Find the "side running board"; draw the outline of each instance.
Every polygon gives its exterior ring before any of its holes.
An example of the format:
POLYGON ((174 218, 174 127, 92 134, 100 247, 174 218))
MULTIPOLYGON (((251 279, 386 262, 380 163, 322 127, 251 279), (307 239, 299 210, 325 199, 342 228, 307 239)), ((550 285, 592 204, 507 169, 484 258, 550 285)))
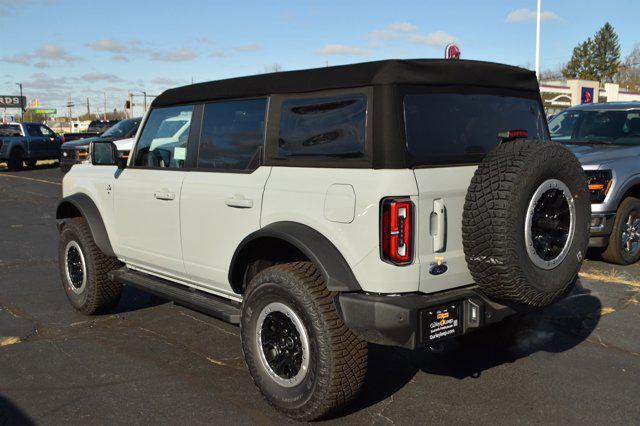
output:
POLYGON ((204 313, 233 324, 240 324, 240 304, 236 302, 231 301, 194 289, 124 267, 119 269, 109 272, 108 276, 112 281, 135 287, 142 290, 170 300, 179 305, 185 306, 204 313))

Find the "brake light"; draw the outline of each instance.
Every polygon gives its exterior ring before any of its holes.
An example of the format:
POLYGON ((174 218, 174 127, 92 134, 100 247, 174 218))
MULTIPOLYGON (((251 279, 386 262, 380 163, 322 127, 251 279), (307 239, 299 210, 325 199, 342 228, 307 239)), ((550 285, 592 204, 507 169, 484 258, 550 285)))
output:
POLYGON ((66 142, 66 138, 64 134, 62 134, 61 137, 61 143, 65 143, 66 142))
POLYGON ((517 139, 524 139, 528 138, 528 130, 516 129, 498 133, 498 137, 503 141, 511 141, 517 139))
POLYGON ((411 263, 413 259, 413 204, 408 198, 387 198, 382 200, 381 207, 381 231, 382 259, 398 265, 406 265, 411 263))

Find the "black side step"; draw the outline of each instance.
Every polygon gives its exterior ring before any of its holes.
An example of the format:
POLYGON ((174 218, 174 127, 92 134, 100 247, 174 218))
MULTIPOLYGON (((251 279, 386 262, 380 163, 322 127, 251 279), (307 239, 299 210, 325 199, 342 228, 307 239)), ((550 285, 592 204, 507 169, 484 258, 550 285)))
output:
POLYGON ((109 272, 108 276, 112 281, 132 286, 153 294, 173 301, 177 304, 182 305, 207 314, 227 322, 234 324, 240 324, 240 304, 236 302, 227 300, 217 296, 166 280, 123 267, 119 269, 109 272))

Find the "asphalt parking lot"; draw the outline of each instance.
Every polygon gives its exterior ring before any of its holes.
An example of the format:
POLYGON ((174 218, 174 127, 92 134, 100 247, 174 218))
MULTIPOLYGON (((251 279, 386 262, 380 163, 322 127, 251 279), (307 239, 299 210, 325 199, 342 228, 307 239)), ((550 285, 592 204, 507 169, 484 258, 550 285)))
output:
MULTIPOLYGON (((0 425, 29 423, 162 424, 281 423, 288 421, 270 408, 253 385, 242 358, 238 328, 127 287, 120 304, 110 316, 86 317, 74 312, 65 297, 58 277, 55 208, 60 196, 62 175, 54 164, 14 173, 0 168, 0 425)), ((640 420, 640 265, 621 267, 604 264, 593 253, 583 267, 581 281, 571 296, 547 310, 453 341, 439 353, 372 347, 368 377, 362 395, 345 413, 327 422, 425 424, 431 423, 632 424, 640 420)))

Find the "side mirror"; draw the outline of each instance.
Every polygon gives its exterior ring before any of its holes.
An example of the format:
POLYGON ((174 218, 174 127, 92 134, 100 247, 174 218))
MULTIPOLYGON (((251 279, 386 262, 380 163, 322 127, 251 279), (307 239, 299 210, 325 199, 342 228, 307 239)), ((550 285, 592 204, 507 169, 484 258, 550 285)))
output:
POLYGON ((118 152, 116 147, 114 143, 110 142, 102 141, 96 141, 90 143, 90 149, 91 161, 93 165, 117 165, 118 152))

